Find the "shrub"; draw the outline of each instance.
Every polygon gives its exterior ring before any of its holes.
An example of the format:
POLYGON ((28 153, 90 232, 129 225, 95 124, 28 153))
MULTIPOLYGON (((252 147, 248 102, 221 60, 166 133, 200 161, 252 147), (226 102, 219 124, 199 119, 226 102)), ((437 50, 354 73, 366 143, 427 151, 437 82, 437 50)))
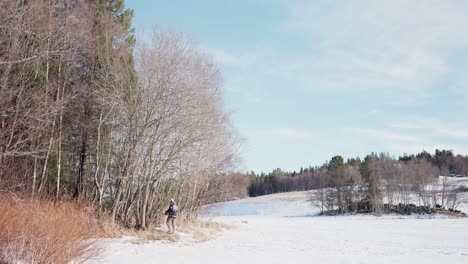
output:
POLYGON ((35 199, 21 199, 15 196, 7 194, 0 194, 0 263, 71 263, 81 263, 95 256, 100 252, 98 240, 92 239, 103 233, 91 210, 72 203, 62 202, 54 203, 50 201, 35 199))

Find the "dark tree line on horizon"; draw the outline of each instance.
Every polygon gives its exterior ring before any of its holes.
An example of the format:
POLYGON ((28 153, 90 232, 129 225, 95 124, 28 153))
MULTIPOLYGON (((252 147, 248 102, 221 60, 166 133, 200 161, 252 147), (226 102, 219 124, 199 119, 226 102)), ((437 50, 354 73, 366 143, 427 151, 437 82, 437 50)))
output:
MULTIPOLYGON (((249 196, 253 197, 258 196, 282 192, 314 190, 331 185, 330 181, 322 179, 330 174, 329 169, 332 158, 330 162, 326 162, 320 166, 302 168, 298 171, 288 172, 278 168, 269 173, 264 173, 256 174, 252 171, 250 175, 255 175, 255 177, 251 177, 251 182, 248 190, 249 196)), ((368 155, 375 158, 382 157, 396 164, 405 165, 418 161, 424 161, 430 165, 437 175, 447 175, 451 174, 464 176, 468 175, 468 156, 455 155, 452 150, 442 150, 436 149, 434 155, 424 151, 417 154, 404 155, 397 158, 391 157, 387 153, 373 154, 368 155)), ((344 166, 348 167, 350 176, 361 173, 359 167, 365 162, 358 157, 356 158, 351 158, 344 162, 344 166)))

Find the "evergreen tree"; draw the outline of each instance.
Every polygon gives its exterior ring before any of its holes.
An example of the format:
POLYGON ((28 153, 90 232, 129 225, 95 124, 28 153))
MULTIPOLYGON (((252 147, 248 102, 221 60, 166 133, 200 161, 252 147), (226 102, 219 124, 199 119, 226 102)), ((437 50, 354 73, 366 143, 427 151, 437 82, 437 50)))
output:
POLYGON ((365 200, 366 204, 369 204, 371 210, 375 212, 379 212, 380 208, 380 197, 379 182, 377 178, 376 180, 375 174, 372 169, 373 161, 376 155, 372 154, 366 156, 364 160, 360 166, 360 170, 361 176, 364 181, 364 188, 365 200))
POLYGON ((345 213, 344 195, 345 177, 344 172, 345 166, 343 158, 340 156, 334 156, 328 164, 328 168, 330 175, 330 185, 334 187, 335 191, 332 195, 336 200, 336 204, 338 208, 339 213, 345 213))

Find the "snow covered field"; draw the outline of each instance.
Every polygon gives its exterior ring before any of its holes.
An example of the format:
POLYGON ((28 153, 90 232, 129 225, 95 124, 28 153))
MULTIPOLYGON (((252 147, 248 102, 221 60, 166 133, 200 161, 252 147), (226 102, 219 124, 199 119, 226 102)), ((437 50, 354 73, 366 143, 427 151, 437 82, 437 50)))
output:
MULTIPOLYGON (((102 257, 94 263, 221 263, 396 263, 468 263, 468 218, 450 218, 442 216, 412 216, 408 217, 394 216, 377 217, 364 215, 331 217, 320 217, 314 216, 318 211, 307 202, 307 194, 303 192, 294 192, 240 200, 208 206, 203 213, 205 219, 209 219, 234 225, 234 229, 229 230, 206 242, 198 243, 193 242, 190 235, 182 233, 180 241, 176 242, 153 241, 143 244, 133 244, 131 238, 114 239, 105 241, 106 249, 102 257)), ((468 202, 460 207, 466 212, 468 202)))

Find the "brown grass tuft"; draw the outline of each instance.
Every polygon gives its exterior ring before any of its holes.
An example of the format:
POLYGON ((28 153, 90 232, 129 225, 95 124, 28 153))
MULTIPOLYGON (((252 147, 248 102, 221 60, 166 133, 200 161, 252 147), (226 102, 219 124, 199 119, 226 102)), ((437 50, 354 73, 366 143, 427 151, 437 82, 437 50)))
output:
POLYGON ((188 233, 191 233, 195 242, 205 242, 211 239, 217 235, 225 231, 233 228, 233 226, 228 225, 228 224, 210 221, 194 220, 189 222, 185 222, 180 226, 179 230, 184 231, 188 233))
POLYGON ((71 263, 81 263, 101 253, 96 240, 92 239, 103 235, 102 231, 91 210, 72 203, 60 202, 55 204, 50 201, 35 199, 21 199, 12 195, 0 194, 0 263, 71 263))
POLYGON ((234 227, 227 224, 210 221, 193 220, 191 221, 181 221, 181 223, 176 223, 176 233, 167 233, 165 226, 161 225, 160 227, 143 230, 134 230, 124 229, 119 235, 123 235, 135 237, 137 238, 130 243, 139 244, 144 244, 153 241, 160 241, 172 243, 173 242, 180 242, 182 237, 181 234, 187 235, 191 236, 192 240, 183 240, 184 243, 190 243, 194 242, 199 243, 208 241, 226 230, 232 229, 234 227))
POLYGON ((176 242, 180 240, 180 235, 176 233, 174 233, 170 234, 165 231, 164 231, 156 229, 154 230, 149 230, 137 231, 133 234, 138 238, 136 240, 132 241, 132 243, 137 244, 145 244, 145 243, 158 240, 163 241, 172 242, 176 242))

